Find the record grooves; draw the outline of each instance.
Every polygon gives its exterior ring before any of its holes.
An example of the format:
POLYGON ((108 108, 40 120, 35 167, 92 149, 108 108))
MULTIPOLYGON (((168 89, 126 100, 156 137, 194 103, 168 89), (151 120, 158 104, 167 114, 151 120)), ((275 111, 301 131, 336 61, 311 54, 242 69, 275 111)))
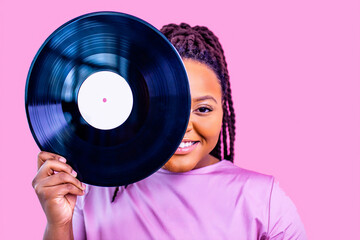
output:
POLYGON ((173 46, 160 32, 148 23, 128 14, 113 12, 98 12, 81 16, 66 23, 55 31, 43 44, 33 60, 27 79, 25 98, 26 112, 30 128, 34 138, 41 150, 57 153, 65 157, 78 174, 79 180, 89 184, 103 186, 113 186, 126 185, 142 179, 157 171, 175 152, 185 132, 190 112, 190 94, 187 76, 182 60, 173 46))

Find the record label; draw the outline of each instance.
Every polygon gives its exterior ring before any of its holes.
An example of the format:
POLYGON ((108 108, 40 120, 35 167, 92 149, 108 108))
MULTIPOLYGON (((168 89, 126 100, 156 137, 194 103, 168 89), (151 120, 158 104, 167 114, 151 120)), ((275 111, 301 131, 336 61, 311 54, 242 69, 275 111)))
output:
POLYGON ((89 76, 81 85, 78 94, 78 105, 80 113, 86 122, 97 129, 106 130, 114 129, 124 123, 130 115, 133 105, 133 97, 130 86, 128 84, 125 79, 118 74, 108 71, 99 71, 89 76))

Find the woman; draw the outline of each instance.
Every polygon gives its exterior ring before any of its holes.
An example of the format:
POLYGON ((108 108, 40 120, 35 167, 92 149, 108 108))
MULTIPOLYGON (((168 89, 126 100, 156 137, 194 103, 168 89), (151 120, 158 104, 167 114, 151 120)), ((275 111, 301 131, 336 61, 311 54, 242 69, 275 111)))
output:
POLYGON ((106 187, 86 186, 76 179, 76 174, 61 156, 45 152, 40 153, 38 159, 39 171, 32 182, 47 217, 47 225, 43 239, 228 239, 306 239, 305 231, 294 205, 274 181, 273 177, 239 168, 232 163, 234 158, 235 120, 228 71, 223 50, 216 36, 206 27, 191 27, 184 23, 179 25, 171 24, 164 26, 161 31, 175 47, 182 58, 188 75, 192 102, 190 118, 184 138, 175 153, 161 169, 147 178, 127 186, 115 187, 106 187))

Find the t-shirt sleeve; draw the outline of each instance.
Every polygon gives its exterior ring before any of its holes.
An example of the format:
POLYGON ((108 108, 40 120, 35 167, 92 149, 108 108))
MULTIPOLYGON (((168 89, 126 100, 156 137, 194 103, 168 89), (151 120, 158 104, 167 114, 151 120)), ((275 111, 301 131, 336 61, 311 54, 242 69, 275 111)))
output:
POLYGON ((296 208, 294 204, 288 196, 284 192, 279 186, 279 184, 273 181, 272 188, 269 205, 269 221, 268 240, 307 240, 307 238, 304 227, 296 208))
MULTIPOLYGON (((84 199, 86 194, 86 189, 85 191, 85 195, 77 197, 76 205, 75 206, 72 220, 73 230, 74 240, 84 240, 86 239, 86 235, 84 219, 83 210, 84 203, 84 199)), ((88 188, 88 187, 89 186, 85 187, 88 188)))

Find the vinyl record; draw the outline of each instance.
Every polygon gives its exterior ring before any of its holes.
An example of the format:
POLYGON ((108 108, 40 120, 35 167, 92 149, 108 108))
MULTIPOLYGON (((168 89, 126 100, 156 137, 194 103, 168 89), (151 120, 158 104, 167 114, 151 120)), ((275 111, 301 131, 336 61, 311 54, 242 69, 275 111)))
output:
POLYGON ((160 169, 174 153, 181 142, 189 120, 191 99, 187 76, 182 60, 174 47, 159 31, 148 23, 136 17, 122 13, 110 12, 98 12, 81 16, 66 23, 55 31, 44 43, 36 55, 30 68, 26 84, 25 103, 28 122, 34 138, 41 150, 55 153, 64 156, 77 173, 79 180, 89 184, 103 186, 117 186, 126 185, 140 180, 160 169))

